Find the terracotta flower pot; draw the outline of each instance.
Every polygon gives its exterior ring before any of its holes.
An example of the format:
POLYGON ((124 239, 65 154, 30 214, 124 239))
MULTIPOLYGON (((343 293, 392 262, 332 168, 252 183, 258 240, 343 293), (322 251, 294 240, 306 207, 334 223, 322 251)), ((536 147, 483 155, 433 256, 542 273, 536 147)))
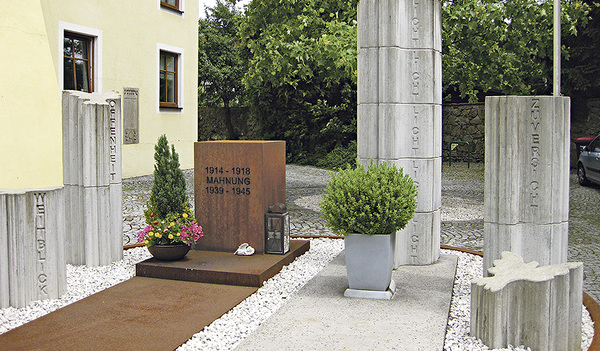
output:
POLYGON ((177 243, 179 244, 165 245, 153 245, 148 248, 149 252, 158 260, 165 261, 174 261, 182 259, 187 254, 191 247, 183 243, 177 243))

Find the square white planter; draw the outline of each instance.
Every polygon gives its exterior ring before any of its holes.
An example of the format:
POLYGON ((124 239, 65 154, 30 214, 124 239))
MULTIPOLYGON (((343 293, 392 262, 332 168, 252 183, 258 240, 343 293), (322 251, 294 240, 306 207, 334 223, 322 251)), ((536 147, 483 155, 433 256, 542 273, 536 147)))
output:
POLYGON ((369 298, 390 299, 393 292, 390 288, 396 285, 391 280, 394 260, 395 238, 395 233, 391 234, 372 235, 360 234, 352 234, 345 237, 345 249, 346 265, 349 287, 344 296, 369 298), (368 294, 372 292, 375 294, 368 294))

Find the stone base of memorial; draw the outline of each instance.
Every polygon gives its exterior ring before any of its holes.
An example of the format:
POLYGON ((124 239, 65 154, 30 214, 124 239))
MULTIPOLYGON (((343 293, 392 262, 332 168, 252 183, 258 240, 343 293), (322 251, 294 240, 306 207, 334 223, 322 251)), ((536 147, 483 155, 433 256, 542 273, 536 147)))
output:
POLYGON ((290 251, 284 255, 262 255, 243 256, 235 255, 231 252, 227 252, 192 250, 182 259, 175 261, 162 261, 152 258, 136 264, 136 276, 217 284, 245 286, 260 287, 264 282, 278 273, 282 267, 290 263, 297 257, 303 254, 310 249, 310 242, 302 240, 290 240, 290 251))

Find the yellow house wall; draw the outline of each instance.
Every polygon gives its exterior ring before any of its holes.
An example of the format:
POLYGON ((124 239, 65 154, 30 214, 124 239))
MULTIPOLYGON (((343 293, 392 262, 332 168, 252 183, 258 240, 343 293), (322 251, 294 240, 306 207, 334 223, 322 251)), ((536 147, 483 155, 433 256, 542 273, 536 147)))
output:
POLYGON ((123 146, 123 178, 153 173, 153 161, 154 146, 159 136, 166 133, 170 144, 174 144, 183 169, 193 168, 193 144, 197 139, 197 36, 198 4, 197 0, 183 0, 183 16, 160 8, 158 0, 41 0, 50 46, 53 54, 55 71, 60 72, 62 61, 61 22, 93 29, 101 33, 101 73, 96 78, 102 92, 114 90, 122 94, 124 87, 139 88, 139 144, 127 144, 123 146), (183 49, 183 87, 180 87, 179 94, 183 94, 183 109, 178 111, 158 109, 158 45, 165 45, 183 49))
POLYGON ((40 0, 23 0, 18 2, 0 1, 0 77, 0 188, 41 188, 62 186, 62 119, 60 97, 54 64, 44 22, 40 0))

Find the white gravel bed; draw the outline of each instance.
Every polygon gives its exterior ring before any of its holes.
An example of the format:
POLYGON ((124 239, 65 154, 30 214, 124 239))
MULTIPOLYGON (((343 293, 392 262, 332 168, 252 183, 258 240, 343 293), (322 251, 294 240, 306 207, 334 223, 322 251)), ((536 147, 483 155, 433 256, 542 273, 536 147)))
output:
MULTIPOLYGON (((327 239, 311 239, 311 250, 283 268, 281 272, 269 280, 255 293, 186 342, 177 350, 232 350, 283 305, 288 297, 292 295, 314 276, 343 249, 343 240, 327 239)), ((135 263, 150 257, 146 249, 142 247, 124 251, 124 260, 102 267, 67 266, 67 291, 60 299, 36 301, 23 308, 10 308, 0 309, 0 334, 69 304, 135 276, 135 263)), ((481 257, 451 250, 442 250, 442 254, 452 254, 460 256, 456 275, 444 349, 450 351, 469 351, 489 350, 480 340, 469 336, 470 300, 470 282, 474 277, 482 275, 482 261, 481 257)), ((587 350, 593 337, 593 323, 585 307, 583 317, 582 350, 587 350)), ((528 350, 522 347, 502 349, 503 350, 528 350)))

